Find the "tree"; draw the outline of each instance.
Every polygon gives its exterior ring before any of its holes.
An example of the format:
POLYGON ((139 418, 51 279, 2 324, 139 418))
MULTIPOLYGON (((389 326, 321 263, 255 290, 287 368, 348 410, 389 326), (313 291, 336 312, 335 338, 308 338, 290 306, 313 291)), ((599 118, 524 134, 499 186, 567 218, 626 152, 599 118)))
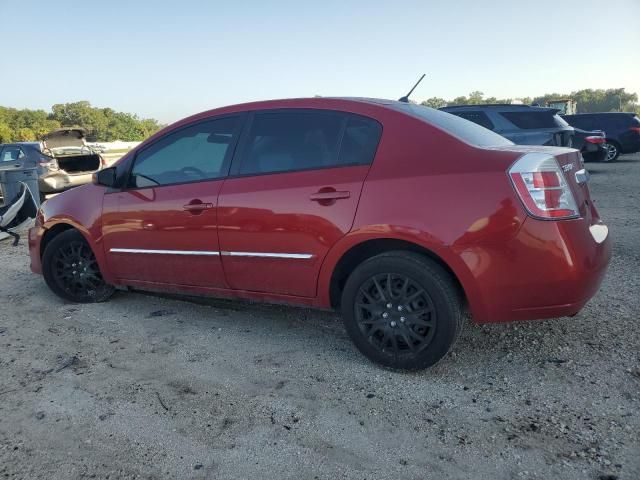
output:
POLYGON ((87 130, 88 139, 94 141, 111 141, 116 140, 133 141, 142 140, 162 128, 161 124, 153 119, 141 119, 133 114, 116 111, 110 108, 94 108, 87 100, 63 104, 57 104, 52 107, 52 112, 49 118, 57 121, 64 127, 81 127, 87 130))
POLYGON ((420 103, 423 105, 436 109, 443 107, 447 105, 447 101, 445 99, 437 97, 432 97, 420 103))
POLYGON ((636 93, 632 93, 626 92, 624 88, 619 88, 615 89, 586 89, 573 92, 569 94, 561 94, 557 93, 547 94, 534 98, 533 102, 544 106, 547 102, 565 99, 571 99, 576 101, 578 113, 608 112, 623 111, 634 111, 637 107, 638 97, 636 93))
POLYGON ((19 129, 18 129, 15 135, 15 141, 23 142, 28 141, 34 141, 36 140, 36 136, 34 132, 31 128, 23 127, 19 129))
POLYGON ((5 123, 0 123, 0 143, 8 143, 13 141, 13 131, 11 127, 5 123))
POLYGON ((468 97, 464 96, 457 97, 452 100, 447 102, 447 105, 469 105, 488 104, 505 103, 509 104, 512 103, 512 99, 501 99, 494 97, 484 98, 484 93, 480 91, 472 91, 468 97))

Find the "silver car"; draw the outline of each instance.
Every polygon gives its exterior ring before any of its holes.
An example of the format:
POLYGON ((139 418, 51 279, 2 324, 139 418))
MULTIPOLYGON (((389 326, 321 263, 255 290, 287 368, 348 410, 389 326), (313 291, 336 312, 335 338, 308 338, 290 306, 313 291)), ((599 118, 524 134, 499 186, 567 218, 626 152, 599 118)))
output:
POLYGON ((105 166, 104 158, 85 143, 85 130, 77 128, 66 128, 47 133, 41 142, 22 142, 0 145, 0 168, 20 168, 38 167, 39 187, 42 197, 47 194, 61 192, 73 187, 91 182, 92 174, 105 166))

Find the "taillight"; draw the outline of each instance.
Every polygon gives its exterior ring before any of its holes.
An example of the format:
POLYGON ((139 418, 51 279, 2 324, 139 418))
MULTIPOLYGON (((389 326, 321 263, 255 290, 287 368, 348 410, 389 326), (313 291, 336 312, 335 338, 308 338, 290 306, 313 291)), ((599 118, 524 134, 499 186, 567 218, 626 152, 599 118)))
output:
POLYGON ((585 141, 595 144, 602 144, 606 143, 606 139, 604 137, 598 136, 589 136, 585 138, 585 141))
POLYGON ((522 156, 509 170, 509 175, 518 194, 529 214, 535 217, 545 219, 554 219, 573 218, 579 215, 575 200, 569 186, 555 157, 540 153, 529 153, 522 156))
POLYGON ((57 161, 53 158, 45 156, 41 156, 38 160, 39 165, 50 170, 58 170, 58 166, 57 161))
POLYGON ((630 127, 630 130, 640 134, 640 127, 630 127))

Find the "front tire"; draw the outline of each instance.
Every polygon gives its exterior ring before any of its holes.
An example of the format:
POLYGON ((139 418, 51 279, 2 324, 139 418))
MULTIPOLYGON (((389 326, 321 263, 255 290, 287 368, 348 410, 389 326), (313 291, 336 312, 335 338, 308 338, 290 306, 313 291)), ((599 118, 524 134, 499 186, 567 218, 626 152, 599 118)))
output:
POLYGON ((451 276, 440 265, 421 255, 411 252, 395 251, 378 255, 365 261, 356 268, 347 280, 342 295, 342 314, 347 332, 358 349, 369 359, 386 367, 405 370, 417 370, 427 368, 435 364, 447 354, 456 340, 462 325, 461 295, 451 276))
POLYGON ((104 281, 94 254, 86 240, 78 230, 67 230, 53 238, 46 247, 42 258, 43 275, 48 286, 55 294, 64 299, 76 303, 88 303, 103 302, 113 295, 115 288, 104 281))

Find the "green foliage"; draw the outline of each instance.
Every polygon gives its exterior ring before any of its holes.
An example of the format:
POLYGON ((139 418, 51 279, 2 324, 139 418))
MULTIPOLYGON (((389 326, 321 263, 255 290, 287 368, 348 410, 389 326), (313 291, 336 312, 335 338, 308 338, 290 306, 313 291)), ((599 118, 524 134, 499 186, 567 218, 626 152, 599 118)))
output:
POLYGON ((12 141, 13 139, 13 132, 12 128, 7 124, 5 123, 0 123, 0 143, 7 143, 12 141))
POLYGON ((626 92, 624 88, 616 89, 588 89, 576 91, 569 94, 552 93, 533 98, 525 97, 514 99, 499 99, 495 97, 485 98, 483 92, 477 91, 472 92, 467 96, 461 96, 448 101, 434 96, 421 104, 434 108, 438 108, 450 105, 466 105, 500 103, 512 104, 514 100, 525 105, 536 104, 543 106, 550 101, 572 99, 576 101, 578 113, 622 111, 633 111, 640 112, 640 107, 637 94, 626 92))
POLYGON ((437 97, 432 97, 422 102, 422 105, 424 105, 435 109, 440 108, 446 106, 448 102, 445 99, 437 97))
POLYGON ((553 93, 534 98, 533 102, 543 105, 548 101, 567 99, 576 100, 578 113, 608 112, 625 111, 635 111, 638 107, 638 94, 625 92, 625 88, 618 88, 616 89, 586 89, 572 92, 571 94, 561 94, 553 93))
POLYGON ((467 96, 460 96, 448 101, 440 98, 434 97, 423 102, 421 104, 434 108, 438 108, 450 105, 469 105, 484 104, 507 103, 512 103, 512 99, 500 99, 493 97, 484 98, 484 93, 480 91, 472 91, 467 98, 467 96))
POLYGON ((88 140, 93 141, 137 141, 142 140, 159 130, 163 125, 153 119, 141 119, 134 114, 119 112, 109 108, 100 108, 92 107, 88 100, 70 103, 53 105, 50 114, 42 110, 17 109, 4 107, 0 107, 0 142, 5 143, 13 141, 29 141, 41 139, 44 134, 62 127, 80 127, 86 129, 88 140))

